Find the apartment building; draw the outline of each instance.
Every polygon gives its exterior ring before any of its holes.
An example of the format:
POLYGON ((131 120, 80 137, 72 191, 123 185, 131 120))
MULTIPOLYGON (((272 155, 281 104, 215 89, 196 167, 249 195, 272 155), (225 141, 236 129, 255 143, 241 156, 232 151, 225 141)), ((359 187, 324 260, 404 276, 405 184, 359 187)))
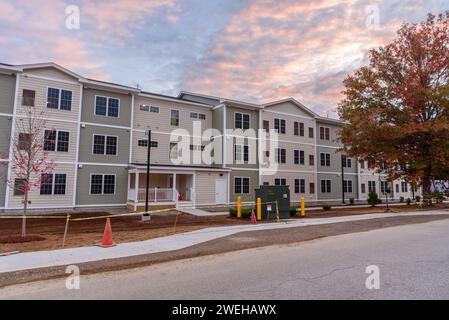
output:
MULTIPOLYGON (((15 186, 19 182, 11 165, 11 144, 20 134, 14 124, 27 116, 25 110, 32 108, 43 113, 46 123, 42 137, 44 148, 56 165, 50 177, 40 189, 33 189, 30 194, 30 208, 127 207, 132 210, 143 210, 146 197, 146 165, 149 148, 150 158, 149 201, 152 206, 164 207, 175 206, 198 206, 234 203, 239 195, 246 202, 254 201, 254 190, 263 184, 290 186, 291 198, 296 203, 303 195, 309 202, 340 202, 344 191, 346 199, 366 199, 368 191, 375 190, 379 193, 385 188, 385 177, 368 170, 368 165, 341 155, 337 138, 340 121, 319 116, 297 101, 291 98, 262 105, 224 98, 184 92, 175 97, 146 92, 132 87, 85 78, 54 63, 23 65, 0 64, 0 162, 7 164, 0 166, 0 179, 9 183, 0 183, 0 210, 13 210, 22 208, 23 196, 15 186), (265 166, 273 159, 277 163, 275 172, 265 166), (268 133, 266 143, 257 135, 260 131, 268 133), (211 153, 209 145, 215 146, 211 153), (49 138, 55 143, 46 143, 49 138)), ((393 182, 391 198, 411 197, 411 187, 403 181, 393 182)))

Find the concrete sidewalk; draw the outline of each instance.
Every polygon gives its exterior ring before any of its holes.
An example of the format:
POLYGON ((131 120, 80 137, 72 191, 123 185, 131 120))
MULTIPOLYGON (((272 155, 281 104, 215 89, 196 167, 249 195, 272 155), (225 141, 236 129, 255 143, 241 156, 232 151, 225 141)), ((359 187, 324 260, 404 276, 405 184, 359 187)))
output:
POLYGON ((266 224, 220 227, 208 228, 144 241, 120 244, 115 247, 105 249, 98 247, 85 247, 65 249, 50 251, 43 251, 23 253, 6 257, 0 257, 0 273, 34 269, 38 268, 59 266, 126 257, 177 250, 215 239, 235 234, 240 232, 279 229, 324 224, 400 216, 448 215, 449 211, 428 211, 424 212, 394 213, 384 213, 364 215, 327 218, 321 218, 302 220, 290 220, 283 222, 266 224))

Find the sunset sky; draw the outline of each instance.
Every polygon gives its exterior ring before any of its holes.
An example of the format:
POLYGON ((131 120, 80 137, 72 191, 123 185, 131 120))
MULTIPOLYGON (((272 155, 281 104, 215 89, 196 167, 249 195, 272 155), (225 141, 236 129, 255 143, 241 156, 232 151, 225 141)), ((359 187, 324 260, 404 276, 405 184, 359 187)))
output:
POLYGON ((342 82, 345 76, 366 62, 368 49, 390 42, 402 22, 415 22, 425 19, 427 12, 439 13, 449 9, 449 0, 405 0, 367 1, 345 0, 310 1, 294 0, 283 1, 253 0, 119 0, 97 1, 88 0, 60 1, 41 0, 37 1, 0 0, 0 62, 15 64, 53 61, 88 77, 141 87, 145 91, 174 95, 183 90, 259 103, 292 96, 322 115, 335 116, 335 108, 341 98, 342 82), (65 8, 72 3, 80 8, 80 30, 70 30, 65 27, 65 8), (377 27, 370 24, 372 8, 378 8, 380 22, 377 27))

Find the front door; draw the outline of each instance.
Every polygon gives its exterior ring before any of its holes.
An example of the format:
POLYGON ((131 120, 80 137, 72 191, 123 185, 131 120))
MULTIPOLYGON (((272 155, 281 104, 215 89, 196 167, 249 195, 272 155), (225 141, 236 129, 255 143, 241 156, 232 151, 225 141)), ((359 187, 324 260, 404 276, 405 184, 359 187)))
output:
POLYGON ((219 179, 221 180, 216 180, 215 193, 215 203, 218 204, 225 204, 227 201, 227 183, 225 179, 219 179))

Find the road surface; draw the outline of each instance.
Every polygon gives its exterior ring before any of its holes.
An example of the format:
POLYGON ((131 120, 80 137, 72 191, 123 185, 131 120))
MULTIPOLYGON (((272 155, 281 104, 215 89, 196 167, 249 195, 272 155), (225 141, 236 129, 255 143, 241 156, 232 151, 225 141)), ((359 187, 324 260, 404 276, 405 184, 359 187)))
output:
POLYGON ((0 289, 0 299, 212 299, 449 299, 449 219, 427 223, 400 226, 366 232, 336 236, 302 243, 297 243, 286 246, 272 246, 161 264, 135 269, 80 276, 80 290, 67 290, 65 278, 13 286, 0 289), (371 265, 379 266, 379 289, 366 289, 366 279, 371 275, 366 273, 366 268, 371 265))

